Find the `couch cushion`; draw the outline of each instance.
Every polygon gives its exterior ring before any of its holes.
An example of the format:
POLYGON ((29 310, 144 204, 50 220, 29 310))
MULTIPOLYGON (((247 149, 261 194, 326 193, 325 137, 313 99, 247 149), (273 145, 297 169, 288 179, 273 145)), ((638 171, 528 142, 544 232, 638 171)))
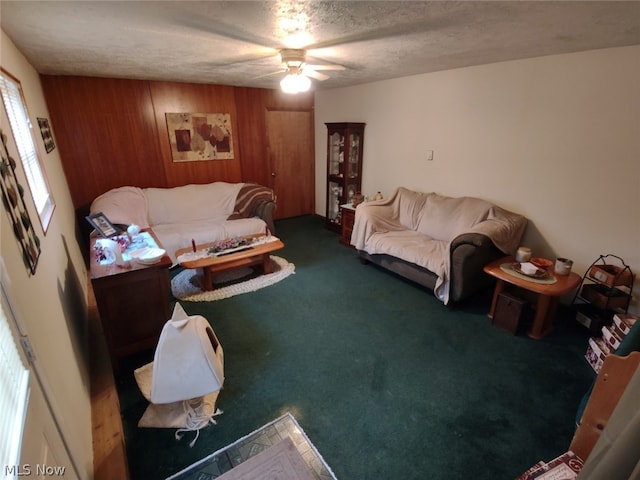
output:
POLYGON ((480 199, 468 197, 451 198, 431 192, 428 197, 420 215, 417 227, 417 231, 437 240, 450 241, 460 234, 466 232, 478 223, 486 219, 493 204, 480 199))
POLYGON ((415 230, 418 224, 421 213, 430 194, 410 190, 400 186, 390 200, 395 209, 394 215, 398 220, 401 225, 408 229, 415 230))
POLYGON ((448 259, 449 252, 448 247, 448 242, 432 239, 419 232, 412 230, 400 230, 374 234, 370 237, 367 246, 367 252, 374 254, 387 254, 421 266, 440 276, 444 274, 448 259))
POLYGON ((244 183, 214 182, 209 184, 194 184, 171 188, 147 188, 143 190, 147 197, 149 225, 153 226, 161 224, 170 224, 202 220, 215 220, 223 223, 233 212, 237 195, 244 183))
POLYGON ((147 199, 142 189, 131 186, 124 186, 110 190, 99 196, 92 203, 90 209, 91 214, 102 212, 112 223, 128 225, 135 224, 141 228, 145 228, 149 227, 147 215, 147 199))
POLYGON ((203 244, 232 237, 264 233, 266 228, 266 223, 255 216, 254 218, 232 220, 228 221, 208 221, 186 222, 171 224, 160 224, 153 227, 154 232, 165 250, 175 264, 175 252, 179 249, 192 246, 192 239, 197 244, 203 244))

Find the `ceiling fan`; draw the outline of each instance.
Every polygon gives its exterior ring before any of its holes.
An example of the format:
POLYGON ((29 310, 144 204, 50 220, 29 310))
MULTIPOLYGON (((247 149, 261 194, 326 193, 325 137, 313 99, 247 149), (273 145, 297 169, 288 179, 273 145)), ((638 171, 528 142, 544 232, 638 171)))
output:
POLYGON ((306 63, 306 49, 281 49, 279 54, 281 59, 282 66, 280 70, 259 76, 261 77, 284 73, 286 74, 283 78, 280 83, 282 91, 286 93, 297 93, 309 90, 311 83, 310 78, 320 81, 327 80, 329 76, 317 70, 345 70, 344 66, 333 64, 326 64, 318 65, 306 63))
POLYGON ((386 2, 294 2, 285 0, 276 2, 185 2, 178 7, 167 7, 165 21, 172 26, 172 34, 176 32, 175 26, 186 35, 191 35, 191 31, 209 36, 222 47, 217 51, 217 57, 201 62, 203 70, 212 69, 216 74, 228 68, 245 75, 247 71, 266 68, 275 70, 268 73, 258 70, 253 80, 282 74, 281 88, 288 93, 296 93, 310 89, 312 79, 319 81, 327 80, 329 76, 321 71, 336 71, 359 68, 359 59, 351 60, 344 66, 337 64, 325 64, 322 55, 336 55, 335 46, 343 59, 349 54, 343 47, 422 33, 426 31, 432 32, 459 23, 458 17, 449 15, 451 8, 447 2, 416 2, 414 14, 406 15, 403 21, 368 22, 364 19, 384 18, 386 2), (356 29, 335 29, 345 18, 358 17, 362 19, 356 29), (255 15, 256 6, 262 9, 263 15, 255 15), (264 23, 264 15, 273 21, 264 23))

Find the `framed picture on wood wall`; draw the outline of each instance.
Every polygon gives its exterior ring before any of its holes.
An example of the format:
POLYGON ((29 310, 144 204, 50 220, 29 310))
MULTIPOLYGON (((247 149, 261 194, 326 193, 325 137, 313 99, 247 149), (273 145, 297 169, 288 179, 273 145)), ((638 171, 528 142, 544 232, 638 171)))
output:
POLYGON ((48 153, 52 151, 55 147, 55 146, 51 130, 49 124, 48 119, 44 118, 37 118, 38 123, 43 140, 46 152, 48 153))
POLYGON ((225 160, 234 158, 231 119, 230 114, 226 113, 165 113, 173 162, 203 161, 210 160, 225 160))

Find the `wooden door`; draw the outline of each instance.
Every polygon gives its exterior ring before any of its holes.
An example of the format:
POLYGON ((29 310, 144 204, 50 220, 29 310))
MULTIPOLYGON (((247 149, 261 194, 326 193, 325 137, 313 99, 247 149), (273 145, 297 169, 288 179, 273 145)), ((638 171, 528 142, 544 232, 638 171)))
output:
MULTIPOLYGON (((38 357, 33 351, 24 327, 14 315, 15 310, 11 303, 7 286, 9 279, 0 266, 0 323, 1 341, 3 349, 2 353, 5 359, 2 363, 4 369, 10 364, 16 379, 22 374, 27 375, 28 391, 24 415, 22 419, 22 433, 18 450, 20 463, 2 466, 6 478, 32 477, 42 479, 49 476, 75 480, 79 478, 79 473, 75 468, 64 440, 60 425, 57 421, 51 408, 52 402, 48 399, 41 381, 44 377, 39 374, 38 357), (28 344, 33 355, 28 359, 24 351, 18 346, 28 344), (20 358, 19 362, 13 359, 13 353, 17 353, 20 358), (9 341, 8 336, 13 336, 13 346, 9 341)), ((16 434, 11 430, 6 428, 1 434, 5 436, 13 434, 15 440, 16 434)), ((10 461, 17 460, 10 457, 10 461)), ((3 384, 3 389, 8 387, 3 384)))
POLYGON ((315 174, 313 122, 313 111, 299 111, 267 110, 266 119, 268 146, 268 155, 271 168, 271 185, 277 197, 277 206, 274 217, 278 219, 299 216, 314 213, 315 185, 315 174))

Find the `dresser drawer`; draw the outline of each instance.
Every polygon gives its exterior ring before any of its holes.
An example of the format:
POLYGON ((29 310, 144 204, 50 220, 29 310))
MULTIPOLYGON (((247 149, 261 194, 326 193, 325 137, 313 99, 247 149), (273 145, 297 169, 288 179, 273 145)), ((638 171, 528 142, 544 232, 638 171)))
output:
POLYGON ((355 210, 352 208, 341 207, 342 227, 340 241, 342 243, 345 245, 350 246, 351 235, 352 233, 355 220, 355 210))

